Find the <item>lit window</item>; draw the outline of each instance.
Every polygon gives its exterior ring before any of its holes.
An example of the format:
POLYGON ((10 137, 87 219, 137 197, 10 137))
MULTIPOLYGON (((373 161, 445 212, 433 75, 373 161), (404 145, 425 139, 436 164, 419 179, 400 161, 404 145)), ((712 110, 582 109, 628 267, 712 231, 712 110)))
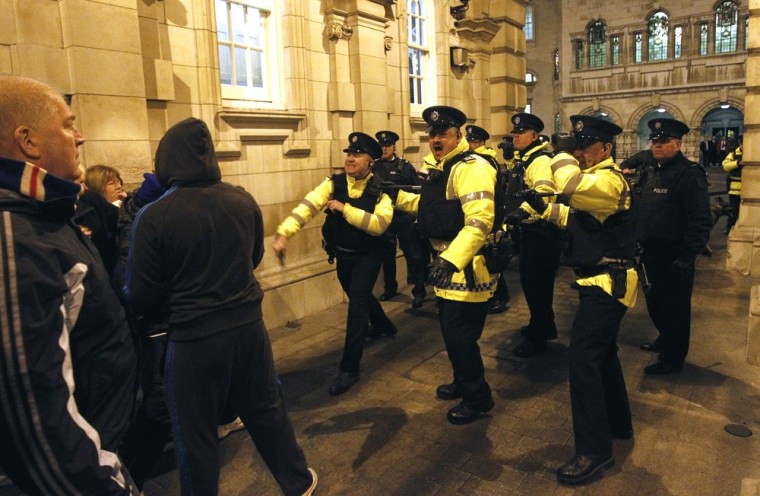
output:
POLYGON ((642 39, 643 37, 641 32, 636 32, 638 33, 634 33, 634 63, 642 63, 642 44, 643 46, 642 39))
POLYGON ((537 76, 535 73, 528 71, 525 77, 525 81, 526 85, 531 86, 535 85, 537 82, 537 76))
POLYGON ((533 18, 533 7, 529 5, 530 6, 526 6, 526 19, 525 24, 523 29, 524 31, 526 40, 529 41, 534 39, 533 18))
POLYGON ((432 6, 433 2, 429 0, 407 0, 407 9, 409 82, 410 104, 415 105, 422 105, 426 103, 435 101, 435 77, 425 77, 435 73, 433 55, 430 47, 434 46, 434 31, 428 28, 428 20, 433 18, 432 6))
POLYGON ((584 49, 584 44, 583 40, 576 40, 576 69, 580 70, 583 69, 584 49))
POLYGON ((718 5, 715 12, 715 53, 726 53, 736 51, 737 47, 738 17, 738 7, 736 3, 730 0, 726 0, 718 5))
POLYGON ((660 11, 651 15, 648 21, 648 35, 649 61, 658 61, 667 59, 668 43, 668 15, 660 11))
POLYGON ((272 102, 278 99, 280 83, 279 77, 278 57, 274 49, 277 44, 277 29, 273 12, 276 0, 216 0, 215 4, 220 76, 223 98, 264 101, 272 102))
POLYGON ((560 113, 555 113, 554 116, 554 132, 556 133, 560 133, 561 131, 561 120, 560 113))
POLYGON ((701 56, 707 55, 708 51, 708 23, 700 23, 700 45, 699 52, 701 56))
POLYGON ((681 58, 682 54, 682 33, 683 29, 680 25, 674 28, 674 58, 681 58))
POLYGON ((612 65, 619 65, 619 44, 620 46, 619 39, 619 35, 614 35, 611 37, 612 49, 612 65))
POLYGON ((528 102, 525 108, 524 112, 529 114, 532 113, 532 100, 528 100, 528 102))
POLYGON ((594 22, 590 25, 588 30, 589 50, 589 67, 592 68, 602 67, 606 65, 606 25, 602 19, 594 22))
POLYGON ((555 81, 560 79, 559 53, 559 49, 555 49, 554 53, 553 54, 553 64, 554 68, 553 73, 553 78, 555 81))
POLYGON ((747 50, 748 48, 749 26, 749 17, 745 17, 744 38, 744 50, 747 50))

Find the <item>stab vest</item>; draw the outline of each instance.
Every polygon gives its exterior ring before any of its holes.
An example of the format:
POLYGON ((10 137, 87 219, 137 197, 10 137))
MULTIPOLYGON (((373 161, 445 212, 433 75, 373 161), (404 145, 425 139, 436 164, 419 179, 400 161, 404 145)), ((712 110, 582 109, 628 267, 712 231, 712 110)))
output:
POLYGON ((464 226, 464 214, 459 199, 446 200, 446 188, 453 165, 461 161, 467 161, 472 152, 466 151, 451 158, 444 165, 442 172, 432 168, 423 182, 418 207, 418 225, 421 235, 427 238, 449 241, 453 240, 464 226))
POLYGON ((602 264, 604 259, 628 261, 633 261, 636 249, 636 237, 635 214, 632 208, 614 214, 608 217, 603 223, 588 213, 571 208, 568 219, 566 234, 563 239, 561 265, 577 268, 585 268, 602 264))
MULTIPOLYGON (((322 234, 327 245, 358 252, 366 253, 374 251, 379 245, 381 238, 365 232, 349 224, 341 212, 327 213, 327 218, 322 228, 322 234)), ((377 174, 371 177, 362 194, 359 198, 349 198, 347 178, 345 173, 332 175, 333 187, 333 199, 371 213, 378 202, 381 194, 380 185, 382 180, 377 174)))
POLYGON ((507 182, 507 191, 505 201, 505 214, 508 214, 518 209, 523 202, 523 200, 516 198, 514 194, 528 188, 524 181, 525 171, 538 156, 551 155, 544 150, 540 150, 526 160, 514 159, 515 163, 514 167, 510 170, 507 182))

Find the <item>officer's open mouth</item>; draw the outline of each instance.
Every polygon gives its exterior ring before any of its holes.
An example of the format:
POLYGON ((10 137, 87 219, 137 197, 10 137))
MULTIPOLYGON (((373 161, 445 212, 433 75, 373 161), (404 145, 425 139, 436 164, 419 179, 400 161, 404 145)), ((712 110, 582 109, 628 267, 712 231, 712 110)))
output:
POLYGON ((443 150, 443 146, 438 144, 437 144, 433 146, 434 153, 435 152, 439 152, 443 150))

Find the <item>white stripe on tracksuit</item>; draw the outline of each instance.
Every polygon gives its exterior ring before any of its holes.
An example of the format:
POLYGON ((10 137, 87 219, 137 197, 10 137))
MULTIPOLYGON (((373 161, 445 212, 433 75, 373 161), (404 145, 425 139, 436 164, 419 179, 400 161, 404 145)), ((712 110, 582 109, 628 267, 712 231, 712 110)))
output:
MULTIPOLYGON (((80 494, 73 481, 68 478, 61 463, 44 433, 37 403, 32 386, 25 352, 20 310, 18 280, 11 215, 8 211, 2 213, 0 253, 0 320, 0 391, 4 416, 9 420, 8 430, 13 437, 18 456, 22 459, 32 481, 42 494, 80 494)), ((73 394, 75 386, 74 382, 69 339, 69 332, 76 322, 85 296, 83 282, 87 272, 87 265, 78 262, 64 277, 68 290, 59 309, 63 318, 63 326, 59 331, 58 344, 64 353, 61 374, 68 388, 66 412, 70 418, 92 442, 92 447, 98 453, 99 465, 111 468, 112 480, 120 487, 127 488, 117 455, 101 449, 98 433, 79 413, 73 394)))

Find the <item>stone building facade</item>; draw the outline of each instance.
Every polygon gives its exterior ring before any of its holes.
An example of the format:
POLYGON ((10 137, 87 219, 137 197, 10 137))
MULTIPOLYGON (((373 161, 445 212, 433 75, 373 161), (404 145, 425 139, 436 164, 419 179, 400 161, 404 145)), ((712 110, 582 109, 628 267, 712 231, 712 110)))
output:
MULTIPOLYGON (((248 0, 0 0, 0 73, 30 76, 53 84, 68 96, 86 140, 81 156, 85 166, 104 163, 120 168, 129 186, 138 185, 141 173, 152 169, 152 158, 159 140, 170 125, 193 115, 206 121, 215 139, 224 179, 244 187, 255 196, 263 210, 267 237, 271 238, 280 220, 322 179, 342 167, 347 135, 356 130, 371 134, 389 128, 401 135, 398 152, 417 165, 428 150, 422 108, 437 104, 455 105, 496 137, 506 133, 510 115, 525 104, 525 44, 522 28, 525 11, 521 0, 248 0)), ((334 272, 321 249, 320 219, 313 221, 290 243, 286 267, 281 267, 269 252, 257 273, 267 293, 264 311, 269 325, 280 325, 341 302, 344 298, 334 272)))

